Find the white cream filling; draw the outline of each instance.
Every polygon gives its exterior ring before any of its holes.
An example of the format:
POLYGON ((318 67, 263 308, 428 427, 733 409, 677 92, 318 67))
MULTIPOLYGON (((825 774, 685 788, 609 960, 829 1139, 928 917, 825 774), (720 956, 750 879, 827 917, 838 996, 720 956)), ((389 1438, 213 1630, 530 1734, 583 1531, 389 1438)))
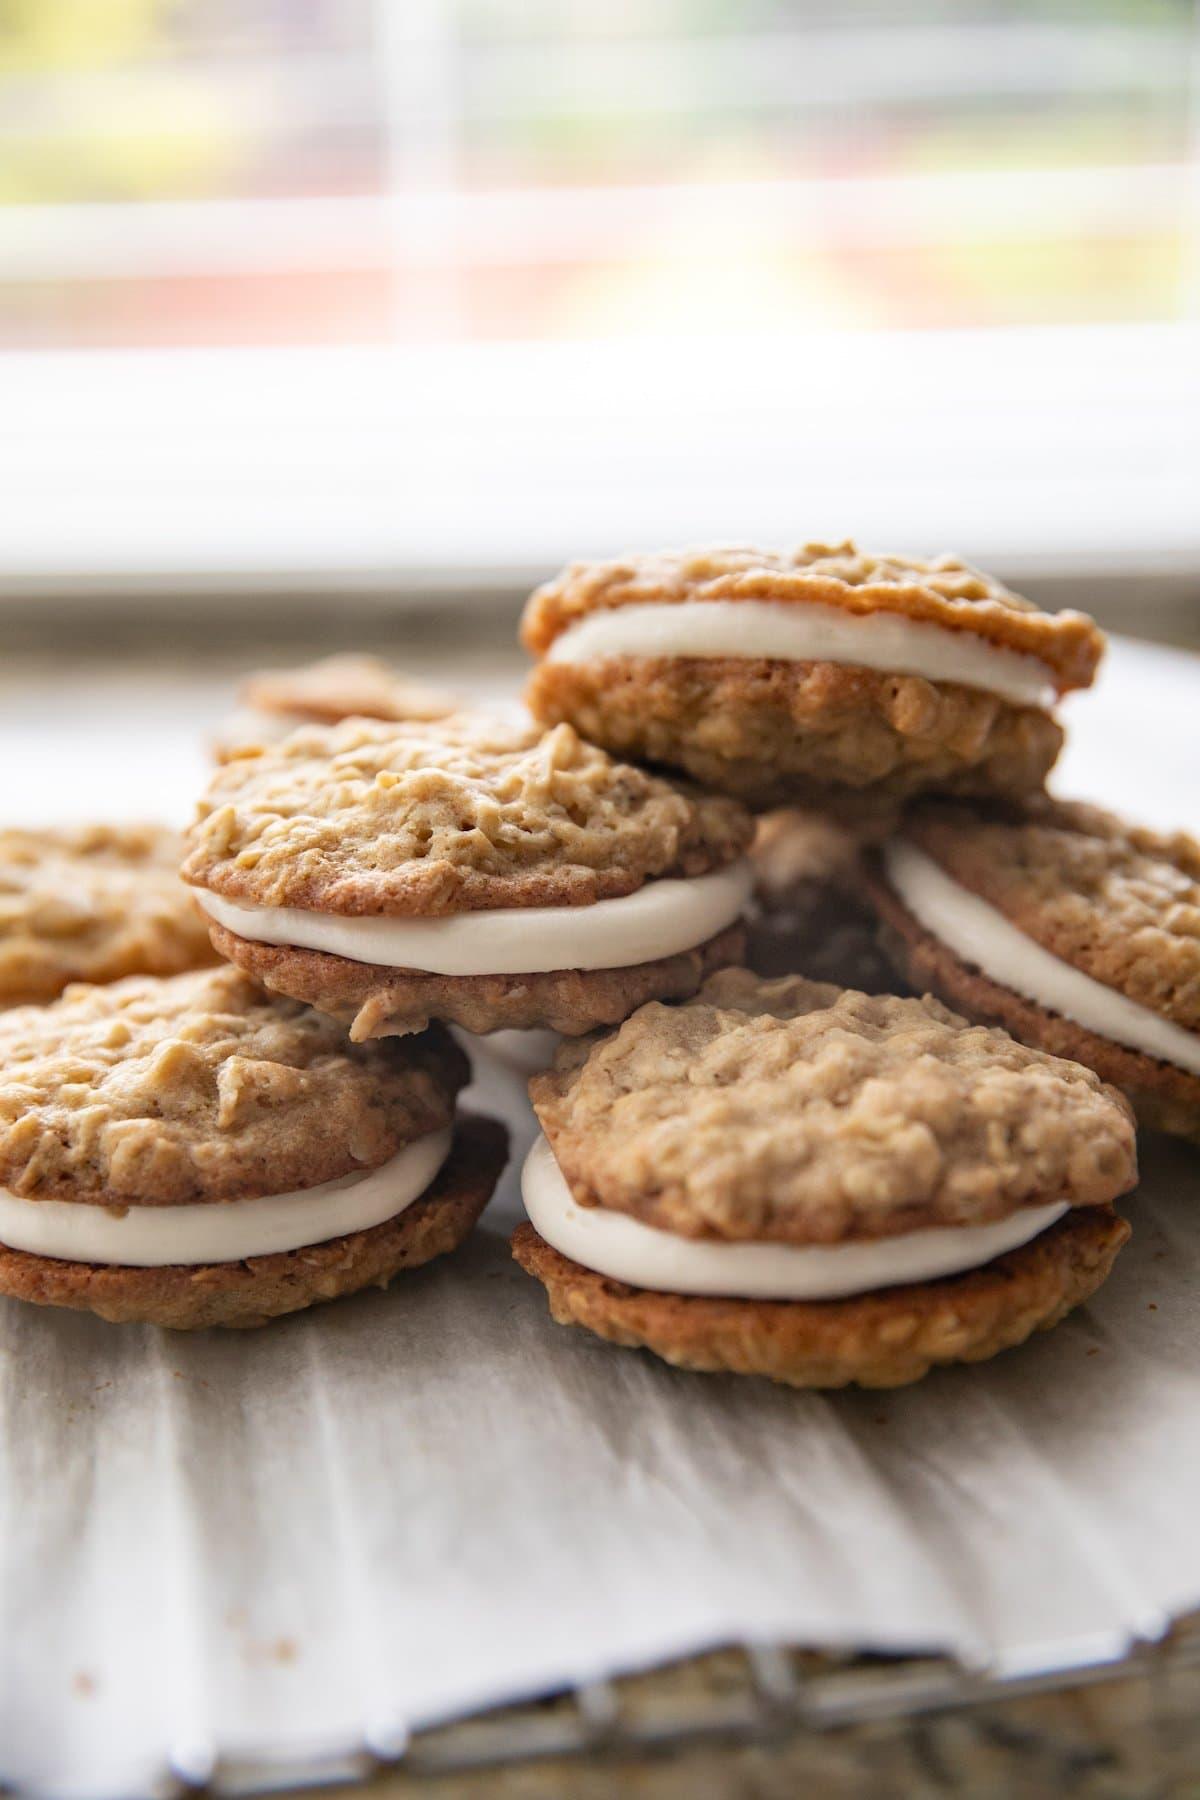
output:
POLYGON ((933 859, 906 839, 895 839, 885 848, 885 867, 890 884, 916 921, 960 957, 1000 984, 1083 1027, 1116 1042, 1200 1075, 1200 1035, 1168 1020, 1095 979, 1040 946, 1000 912, 949 876, 933 859))
POLYGON ((381 1224, 403 1212, 425 1192, 449 1154, 452 1133, 449 1128, 419 1138, 380 1167, 359 1171, 307 1189, 247 1199, 178 1205, 134 1205, 120 1213, 94 1203, 31 1200, 0 1188, 0 1243, 13 1250, 75 1262, 143 1267, 224 1263, 299 1249, 381 1224))
POLYGON ((544 1135, 533 1145, 522 1170, 522 1192, 527 1214, 542 1238, 564 1256, 602 1275, 644 1289, 697 1296, 806 1301, 832 1300, 908 1283, 935 1279, 980 1266, 1025 1243, 1048 1228, 1067 1211, 1067 1202, 1025 1208, 993 1224, 920 1230, 875 1241, 813 1246, 772 1243, 722 1243, 684 1239, 617 1211, 578 1205, 544 1135))
POLYGON ((609 656, 737 657, 832 662, 920 676, 932 681, 950 681, 992 692, 1020 705, 1045 706, 1053 700, 1053 671, 1038 658, 1000 648, 972 631, 957 631, 883 611, 861 616, 824 604, 714 600, 630 605, 594 611, 563 631, 548 648, 546 661, 576 663, 609 656))
POLYGON ((560 1034, 550 1029, 530 1028, 526 1029, 505 1029, 479 1035, 455 1029, 455 1034, 471 1055, 491 1057, 515 1074, 526 1077, 552 1068, 558 1046, 563 1041, 560 1034))
POLYGON ((737 920, 754 884, 751 866, 746 859, 702 877, 652 880, 630 895, 574 907, 524 907, 476 911, 441 917, 352 917, 291 908, 237 905, 206 889, 195 890, 198 902, 220 925, 251 941, 313 949, 370 964, 450 976, 527 974, 559 970, 592 970, 629 967, 693 949, 737 920))

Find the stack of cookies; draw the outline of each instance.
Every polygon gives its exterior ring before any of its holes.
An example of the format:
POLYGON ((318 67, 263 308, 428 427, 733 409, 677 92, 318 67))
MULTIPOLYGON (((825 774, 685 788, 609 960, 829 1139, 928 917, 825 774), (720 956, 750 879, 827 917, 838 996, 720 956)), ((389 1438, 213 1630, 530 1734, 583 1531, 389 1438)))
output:
POLYGON ((1200 850, 1046 798, 1043 786, 1063 741, 1054 700, 1094 678, 1103 639, 1082 614, 1047 614, 959 561, 868 556, 849 544, 774 555, 747 549, 654 555, 570 568, 529 600, 522 636, 537 660, 524 713, 469 707, 358 657, 249 683, 183 850, 182 960, 120 960, 48 977, 0 1022, 0 1289, 31 1298, 174 1325, 250 1324, 391 1276, 460 1243, 486 1202, 506 1154, 500 1127, 455 1115, 467 1044, 525 1062, 542 1135, 526 1163, 514 1255, 547 1288, 554 1317, 687 1368, 755 1373, 797 1386, 892 1385, 1017 1344, 1095 1292, 1129 1232, 1112 1205, 1136 1180, 1134 1116, 1187 1133, 1200 1120, 1200 850), (219 969, 195 945, 195 916, 204 918, 219 969))
MULTIPOLYGON (((184 846, 171 834, 149 827, 97 827, 71 832, 7 832, 0 845, 0 1293, 40 1303, 89 1310, 108 1320, 187 1328, 251 1326, 392 1278, 456 1248, 473 1229, 507 1160, 507 1133, 496 1122, 458 1112, 455 1100, 470 1076, 468 1059, 441 1023, 366 1042, 353 1042, 336 1014, 274 993, 217 957, 208 919, 178 876, 184 846)), ((247 732, 245 755, 282 734, 268 727, 275 702, 297 712, 370 705, 379 715, 445 715, 450 705, 361 659, 338 659, 292 676, 264 679, 256 695, 268 728, 247 732)))
POLYGON ((1064 740, 1054 701, 1094 680, 1104 641, 1080 613, 1047 614, 959 560, 867 555, 848 543, 778 555, 745 548, 648 555, 570 567, 531 597, 522 633, 537 662, 527 702, 543 724, 568 723, 609 751, 694 780, 758 811, 747 971, 721 970, 684 1004, 643 1007, 615 1032, 564 1047, 529 1089, 544 1132, 523 1174, 528 1220, 513 1241, 518 1261, 546 1285, 555 1317, 691 1368, 761 1373, 794 1385, 899 1384, 939 1363, 980 1359, 1053 1323, 1101 1284, 1129 1230, 1111 1206, 1137 1179, 1133 1120, 1200 1138, 1200 848, 1046 796, 1044 783, 1064 740))

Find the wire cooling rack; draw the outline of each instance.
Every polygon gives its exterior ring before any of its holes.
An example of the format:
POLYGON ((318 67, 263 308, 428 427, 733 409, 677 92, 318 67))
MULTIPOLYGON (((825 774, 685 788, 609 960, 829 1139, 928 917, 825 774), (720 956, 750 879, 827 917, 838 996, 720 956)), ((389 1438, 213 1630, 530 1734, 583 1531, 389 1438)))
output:
POLYGON ((770 1644, 741 1646, 648 1675, 590 1683, 417 1734, 393 1756, 340 1749, 278 1759, 267 1749, 216 1757, 207 1769, 172 1767, 170 1785, 177 1796, 197 1791, 231 1797, 319 1787, 368 1778, 392 1767, 418 1778, 462 1776, 524 1763, 584 1757, 640 1757, 712 1745, 771 1746, 799 1731, 813 1732, 922 1716, 1118 1680, 1141 1679, 1158 1691, 1184 1670, 1200 1670, 1200 1616, 1195 1616, 1160 1643, 1137 1646, 1131 1653, 1090 1660, 1046 1658, 1009 1672, 972 1670, 941 1656, 894 1657, 818 1654, 770 1644), (715 1660, 720 1665, 717 1679, 686 1679, 715 1660))

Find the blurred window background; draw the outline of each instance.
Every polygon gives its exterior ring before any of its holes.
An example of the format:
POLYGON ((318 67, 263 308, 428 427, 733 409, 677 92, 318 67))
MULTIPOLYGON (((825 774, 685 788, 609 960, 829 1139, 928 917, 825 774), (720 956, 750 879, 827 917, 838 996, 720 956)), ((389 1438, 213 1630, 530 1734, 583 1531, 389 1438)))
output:
POLYGON ((966 552, 1094 573, 1107 559, 1190 576, 1200 555, 1193 424, 1200 308, 1200 5, 1195 0, 0 0, 0 336, 9 395, 8 457, 27 502, 0 579, 371 572, 387 586, 461 563, 475 581, 490 571, 537 572, 545 557, 703 529, 704 536, 766 531, 785 540, 858 527, 933 551, 952 533, 966 552), (331 500, 327 529, 288 557, 272 520, 287 484, 331 500), (180 493, 134 516, 129 491, 159 463, 213 489, 190 525, 180 493), (963 438, 993 434, 1010 461, 964 468, 963 438), (449 419, 481 449, 475 463, 437 449, 449 419), (223 426, 254 471, 238 469, 224 498, 223 426), (258 540, 235 506, 261 481, 258 540), (160 353, 146 360, 93 359, 81 387, 78 352, 160 353), (694 438, 710 427, 725 446, 698 470, 694 438), (588 416, 589 456, 573 460, 571 419, 588 416), (405 464, 404 438, 431 442, 429 467, 405 464), (208 423, 183 449, 184 418, 193 407, 208 423), (52 488, 70 481, 76 535, 52 488), (512 483, 488 524, 489 486, 512 483))
POLYGON ((625 332, 963 326, 1177 318, 1195 307, 1200 258, 1200 202, 1189 161, 1198 122, 1199 42, 1193 0, 1134 0, 1088 8, 1058 0, 1002 5, 969 0, 808 0, 167 0, 0 0, 1 320, 10 345, 174 345, 618 336, 625 332))

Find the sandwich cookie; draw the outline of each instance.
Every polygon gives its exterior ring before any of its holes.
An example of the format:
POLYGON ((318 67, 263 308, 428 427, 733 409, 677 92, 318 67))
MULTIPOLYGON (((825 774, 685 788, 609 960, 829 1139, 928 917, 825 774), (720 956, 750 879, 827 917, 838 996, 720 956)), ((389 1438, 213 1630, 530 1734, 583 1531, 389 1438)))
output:
POLYGON ((756 886, 747 917, 747 965, 767 978, 793 972, 870 993, 909 991, 878 944, 876 913, 867 893, 863 853, 859 838, 824 814, 785 808, 760 817, 751 854, 756 886))
POLYGON ((958 559, 870 555, 849 542, 781 554, 739 547, 635 555, 610 563, 576 564, 533 594, 523 618, 522 640, 539 662, 526 693, 531 711, 546 724, 564 720, 612 752, 677 768, 758 808, 796 804, 871 815, 928 790, 1016 795, 1040 788, 1061 747, 1062 733, 1050 710, 1057 693, 1091 684, 1104 641, 1092 621, 1079 613, 1048 614, 958 559))
POLYGON ((0 1007, 49 1001, 74 981, 107 982, 136 973, 168 975, 215 962, 204 918, 177 874, 181 848, 177 834, 155 825, 96 825, 64 829, 0 831, 0 1007))
POLYGON ((741 914, 750 889, 750 817, 731 800, 702 796, 611 758, 563 725, 548 731, 497 716, 460 715, 437 723, 384 725, 353 720, 328 730, 310 729, 224 766, 201 805, 183 872, 210 918, 216 950, 267 986, 347 1020, 355 1040, 420 1029, 437 1017, 476 1033, 541 1027, 572 1035, 622 1019, 649 998, 689 996, 711 969, 741 958, 741 914))
POLYGON ((388 1045, 349 1046, 336 1023, 299 1004, 267 997, 235 970, 222 968, 166 978, 130 978, 106 987, 74 987, 50 1006, 15 1008, 0 1017, 0 1293, 19 1299, 92 1311, 113 1322, 143 1321, 176 1328, 250 1325, 377 1284, 454 1248, 469 1234, 506 1161, 506 1133, 489 1119, 455 1119, 455 1095, 468 1078, 467 1059, 442 1030, 388 1045))
POLYGON ((1186 834, 1159 835, 1094 807, 1042 797, 1015 808, 923 805, 881 852, 870 888, 883 925, 882 942, 910 983, 938 994, 972 1018, 1003 1025, 1022 1041, 1085 1064, 1128 1094, 1142 1123, 1200 1141, 1200 844, 1186 834))
POLYGON ((742 969, 718 972, 687 1005, 647 1005, 610 1035, 560 1048, 555 1070, 529 1083, 544 1134, 526 1162, 522 1187, 529 1218, 512 1239, 515 1259, 547 1287, 553 1316, 625 1346, 645 1347, 682 1368, 764 1375, 796 1387, 895 1386, 916 1380, 936 1364, 982 1360, 1055 1323, 1100 1286, 1129 1231, 1110 1204, 1136 1181, 1135 1135, 1127 1102, 1088 1070, 1020 1046, 1004 1033, 970 1025, 931 999, 866 996, 794 976, 763 983, 742 969))
POLYGON ((407 678, 377 657, 361 654, 339 654, 290 670, 255 672, 240 685, 237 710, 222 724, 213 747, 218 760, 225 760, 257 744, 276 742, 305 724, 333 724, 353 715, 392 721, 445 718, 461 703, 449 691, 407 678))

